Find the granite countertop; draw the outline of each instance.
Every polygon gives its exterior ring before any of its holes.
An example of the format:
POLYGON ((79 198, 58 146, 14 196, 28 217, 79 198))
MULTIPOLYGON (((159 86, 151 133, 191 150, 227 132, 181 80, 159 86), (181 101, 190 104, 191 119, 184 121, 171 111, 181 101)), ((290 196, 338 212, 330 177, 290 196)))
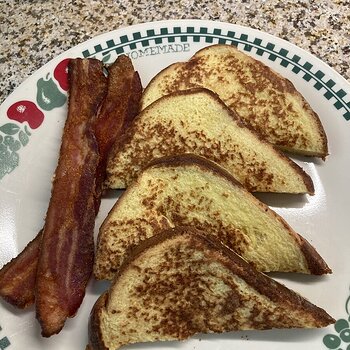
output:
POLYGON ((24 0, 0 0, 0 103, 24 80, 40 67, 59 54, 75 45, 104 32, 138 23, 168 19, 203 19, 223 21, 252 27, 287 40, 307 50, 327 63, 350 82, 350 21, 349 0, 289 1, 268 0, 257 1, 243 0, 239 2, 231 0, 178 0, 153 2, 141 0, 124 1, 114 0, 72 0, 55 1, 33 0, 29 2, 24 0))

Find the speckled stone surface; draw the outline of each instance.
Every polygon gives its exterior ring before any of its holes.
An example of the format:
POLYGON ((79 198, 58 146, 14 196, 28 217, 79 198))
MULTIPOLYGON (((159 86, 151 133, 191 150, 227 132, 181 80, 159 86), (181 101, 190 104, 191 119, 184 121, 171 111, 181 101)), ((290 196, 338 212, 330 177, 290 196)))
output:
POLYGON ((59 54, 75 45, 104 32, 134 24, 158 20, 191 18, 223 21, 252 27, 287 40, 312 53, 327 63, 350 82, 350 0, 288 1, 268 0, 257 1, 243 0, 238 2, 231 0, 175 0, 171 1, 117 0, 64 0, 60 1, 48 0, 0 0, 0 103, 24 80, 40 67, 59 54))

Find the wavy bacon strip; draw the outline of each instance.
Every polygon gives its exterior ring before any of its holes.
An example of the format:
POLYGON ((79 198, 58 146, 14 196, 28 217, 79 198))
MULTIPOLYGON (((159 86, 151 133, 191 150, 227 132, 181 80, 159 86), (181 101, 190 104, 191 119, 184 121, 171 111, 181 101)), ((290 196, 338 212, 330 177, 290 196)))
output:
POLYGON ((38 255, 39 255, 41 239, 41 230, 37 236, 33 239, 19 255, 4 266, 0 271, 0 296, 9 303, 19 308, 25 308, 33 304, 35 299, 34 291, 35 289, 35 279, 37 268, 38 255))
POLYGON ((107 158, 110 150, 115 141, 124 131, 128 127, 139 111, 142 92, 142 87, 139 75, 134 69, 131 60, 126 56, 123 55, 118 57, 116 61, 108 68, 108 84, 107 93, 99 111, 94 128, 95 135, 98 143, 99 151, 101 156, 97 174, 97 200, 101 199, 101 192, 103 188, 103 183, 106 177, 107 158))
MULTIPOLYGON (((142 92, 142 88, 138 73, 134 71, 130 59, 125 56, 120 56, 114 64, 108 69, 109 73, 108 80, 108 90, 95 122, 94 129, 98 143, 100 156, 96 178, 95 205, 96 213, 99 206, 102 190, 102 186, 105 176, 105 170, 108 153, 115 140, 128 125, 137 114, 139 110, 139 104, 142 92)), ((36 238, 24 249, 20 255, 13 259, 0 270, 0 295, 7 301, 16 307, 23 308, 34 303, 35 296, 34 291, 37 263, 41 240, 41 236, 39 233, 36 238)), ((77 99, 70 101, 70 108, 74 103, 85 114, 94 115, 96 105, 91 97, 95 91, 92 89, 89 93, 89 99, 85 99, 81 104, 77 99)), ((83 87, 89 83, 81 80, 89 78, 81 75, 80 82, 83 87)), ((85 92, 81 92, 81 97, 84 97, 85 92)), ((70 83, 74 86, 74 80, 70 83)))
POLYGON ((97 109, 106 91, 106 79, 103 73, 103 67, 101 61, 93 60, 75 59, 70 61, 69 68, 70 92, 69 97, 68 114, 64 129, 58 164, 55 173, 50 201, 44 225, 37 268, 35 297, 36 301, 36 315, 41 325, 43 336, 50 336, 61 331, 67 317, 74 316, 82 301, 85 294, 85 289, 91 275, 94 256, 94 239, 93 235, 95 216, 95 180, 99 157, 97 145, 92 129, 97 109))
MULTIPOLYGON (((37 271, 37 265, 41 242, 41 230, 33 241, 28 244, 22 252, 3 267, 0 271, 0 296, 9 303, 19 308, 24 308, 33 304, 35 299, 35 283, 37 271)), ((102 66, 100 62, 96 60, 84 60, 85 65, 89 65, 90 69, 86 70, 84 74, 75 79, 71 79, 70 84, 73 94, 70 92, 69 104, 69 108, 73 111, 82 113, 89 121, 89 125, 91 125, 99 104, 106 89, 106 80, 102 72, 102 66), (90 79, 89 74, 93 73, 93 77, 98 75, 103 83, 103 87, 100 92, 95 90, 94 81, 90 79)), ((79 75, 82 71, 81 67, 83 63, 83 60, 72 60, 70 74, 75 76, 79 75)))

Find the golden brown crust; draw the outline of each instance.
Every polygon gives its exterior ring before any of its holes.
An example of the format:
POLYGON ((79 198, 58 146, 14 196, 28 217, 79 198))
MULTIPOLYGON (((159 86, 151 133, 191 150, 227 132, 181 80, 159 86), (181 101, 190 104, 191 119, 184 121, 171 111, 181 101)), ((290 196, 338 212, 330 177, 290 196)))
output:
MULTIPOLYGON (((294 242, 296 248, 300 253, 300 259, 303 259, 303 273, 324 274, 331 273, 331 270, 326 263, 314 248, 302 237, 293 230, 283 218, 278 215, 267 206, 251 194, 230 174, 216 163, 198 155, 188 153, 158 158, 152 160, 143 171, 147 174, 147 170, 158 169, 164 169, 167 167, 173 167, 175 176, 177 167, 199 168, 201 172, 211 172, 216 176, 227 181, 232 188, 237 188, 254 206, 259 207, 262 212, 269 217, 283 226, 294 242)), ((126 190, 120 198, 115 204, 101 226, 97 246, 98 246, 94 269, 96 279, 110 279, 117 268, 110 260, 112 268, 110 268, 108 278, 103 269, 103 265, 107 258, 106 254, 108 250, 105 245, 106 238, 108 235, 109 226, 113 227, 113 218, 118 212, 119 208, 123 208, 124 202, 140 183, 137 178, 126 190)), ((161 207, 161 212, 166 214, 168 218, 172 217, 171 222, 172 225, 183 225, 184 219, 180 218, 184 213, 178 216, 177 212, 173 212, 171 205, 163 203, 161 207)), ((241 255, 240 249, 239 240, 228 240, 227 245, 233 244, 232 248, 241 255), (239 243, 237 246, 233 242, 239 243)), ((169 227, 170 224, 154 226, 155 234, 159 229, 169 227)), ((231 231, 230 235, 234 233, 235 237, 240 237, 239 230, 235 231, 231 231)), ((130 219, 130 225, 134 225, 131 216, 130 219)), ((149 223, 149 218, 145 217, 144 221, 149 223)), ((296 264, 296 270, 291 271, 300 272, 296 264)), ((130 247, 134 248, 134 244, 130 243, 130 247)), ((123 259, 126 254, 123 253, 123 259)), ((141 174, 140 179, 143 179, 141 174)))
POLYGON ((105 307, 107 303, 108 299, 108 294, 109 293, 105 292, 98 298, 93 307, 89 319, 88 328, 89 344, 87 345, 87 349, 92 350, 106 350, 108 349, 104 346, 102 333, 101 332, 100 319, 101 309, 105 307))
POLYGON ((211 161, 206 158, 190 153, 184 153, 186 154, 181 154, 157 158, 152 160, 143 170, 150 168, 154 168, 168 166, 191 166, 195 164, 200 167, 206 171, 211 171, 215 174, 227 179, 231 183, 235 186, 242 188, 244 187, 234 178, 234 176, 218 165, 212 161, 211 161))
POLYGON ((312 246, 305 238, 301 237, 301 242, 300 247, 302 251, 307 262, 310 273, 315 275, 330 274, 333 272, 322 258, 315 250, 312 246))

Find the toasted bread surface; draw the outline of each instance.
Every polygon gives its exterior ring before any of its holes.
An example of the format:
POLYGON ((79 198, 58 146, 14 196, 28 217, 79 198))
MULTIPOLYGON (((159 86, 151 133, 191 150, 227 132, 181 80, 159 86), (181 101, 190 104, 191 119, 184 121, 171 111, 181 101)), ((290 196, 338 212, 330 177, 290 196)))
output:
POLYGON ((212 45, 199 51, 187 62, 173 64, 156 75, 145 89, 142 100, 142 108, 144 108, 159 98, 175 91, 201 86, 216 92, 227 105, 238 113, 239 117, 243 119, 256 130, 267 140, 283 150, 304 155, 310 155, 324 158, 328 153, 327 139, 326 134, 318 116, 303 97, 295 88, 291 82, 265 65, 230 45, 212 45))
POLYGON ((161 98, 140 113, 121 139, 115 143, 111 151, 107 167, 107 177, 106 186, 113 188, 125 188, 152 159, 181 153, 194 153, 205 157, 218 163, 237 178, 249 191, 300 193, 314 193, 312 180, 301 168, 280 152, 275 149, 267 142, 263 140, 252 130, 244 125, 234 113, 219 99, 217 95, 206 89, 200 88, 173 93, 161 98))
POLYGON ((197 333, 219 333, 236 330, 283 328, 310 328, 323 327, 335 322, 334 319, 324 311, 292 291, 257 271, 249 264, 220 242, 191 227, 178 227, 161 233, 145 241, 130 255, 121 268, 109 290, 99 298, 92 311, 89 326, 89 339, 91 349, 117 349, 124 345, 134 343, 185 339, 197 333))
POLYGON ((95 277, 99 279, 112 279, 118 269, 129 252, 142 241, 163 229, 175 226, 191 225, 204 230, 208 233, 215 236, 250 262, 260 271, 289 271, 318 274, 331 272, 327 265, 310 244, 299 235, 279 216, 242 187, 231 175, 218 165, 202 157, 188 154, 159 158, 148 165, 133 184, 124 192, 108 215, 100 229, 98 239, 94 270, 95 277))

